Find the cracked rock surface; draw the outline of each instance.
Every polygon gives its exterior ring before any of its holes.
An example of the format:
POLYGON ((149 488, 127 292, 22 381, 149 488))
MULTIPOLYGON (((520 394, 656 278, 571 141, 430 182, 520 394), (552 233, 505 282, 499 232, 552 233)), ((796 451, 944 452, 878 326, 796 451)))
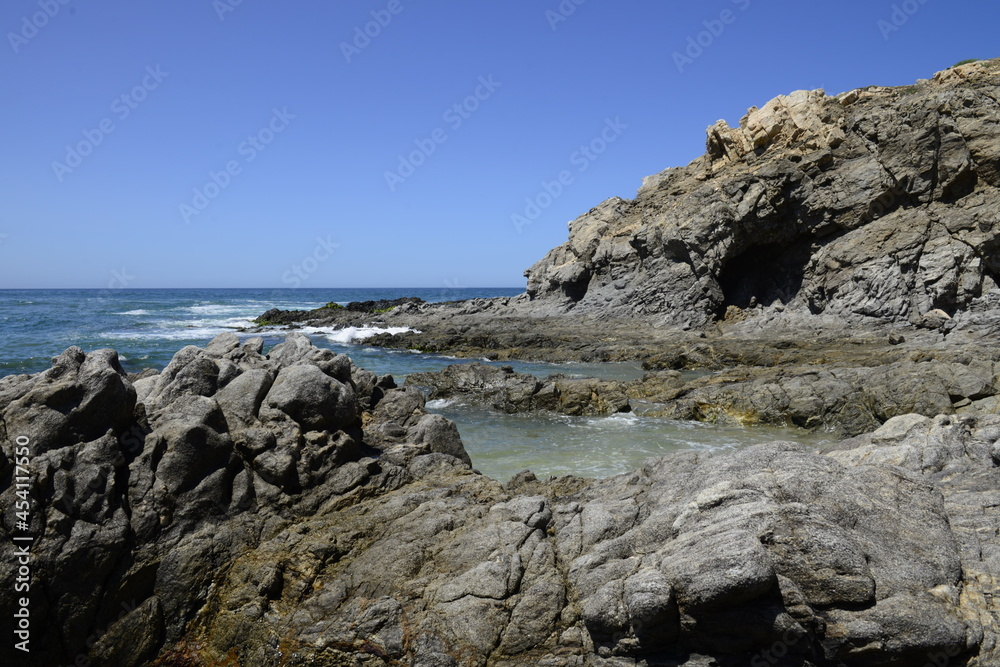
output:
POLYGON ((749 110, 736 129, 721 121, 708 130, 707 153, 690 164, 649 177, 634 200, 611 199, 570 223, 570 238, 527 271, 530 309, 553 306, 605 316, 647 316, 651 321, 700 328, 732 308, 772 307, 764 319, 786 319, 795 314, 852 322, 872 321, 919 324, 997 302, 1000 265, 997 258, 1000 218, 1000 59, 969 64, 941 72, 929 81, 905 88, 868 87, 829 98, 821 91, 800 91, 749 110))
MULTIPOLYGON (((65 664, 84 654, 94 665, 392 665, 747 665, 758 659, 786 665, 912 665, 943 655, 953 664, 990 665, 1000 659, 997 590, 1000 562, 994 507, 1000 506, 1000 418, 988 415, 895 416, 876 431, 812 452, 782 441, 719 454, 681 453, 653 460, 631 473, 596 481, 569 477, 540 481, 526 472, 503 484, 473 471, 453 425, 423 411, 423 395, 375 376, 296 334, 264 355, 260 342, 224 334, 204 349, 185 347, 162 373, 129 381, 113 351, 66 350, 46 372, 0 380, 4 533, 13 535, 12 444, 22 434, 34 441, 33 613, 39 664, 65 664)), ((4 572, 4 604, 12 604, 13 573, 4 572)), ((0 556, 13 559, 13 543, 3 540, 0 556)))

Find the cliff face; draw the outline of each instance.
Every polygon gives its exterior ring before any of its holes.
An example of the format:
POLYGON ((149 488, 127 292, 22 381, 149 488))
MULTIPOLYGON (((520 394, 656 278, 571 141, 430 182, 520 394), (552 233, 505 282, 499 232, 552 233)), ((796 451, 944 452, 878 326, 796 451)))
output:
POLYGON ((830 98, 821 91, 799 91, 751 109, 735 129, 720 121, 708 129, 707 153, 690 164, 648 177, 634 200, 609 199, 571 223, 568 242, 554 249, 527 271, 528 294, 538 307, 615 316, 641 316, 669 326, 702 326, 724 316, 731 306, 777 318, 822 314, 841 322, 871 321, 919 324, 930 310, 950 316, 1000 303, 1000 189, 1000 59, 955 67, 908 88, 862 88, 830 98))

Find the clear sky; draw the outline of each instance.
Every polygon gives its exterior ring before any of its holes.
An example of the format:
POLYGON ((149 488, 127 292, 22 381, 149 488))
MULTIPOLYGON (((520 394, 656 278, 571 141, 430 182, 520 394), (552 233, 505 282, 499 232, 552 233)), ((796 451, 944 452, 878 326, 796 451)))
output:
POLYGON ((0 165, 0 288, 96 287, 210 287, 523 286, 522 271, 567 237, 566 223, 611 196, 633 197, 644 176, 687 163, 704 152, 704 129, 721 117, 734 125, 749 107, 797 89, 825 88, 830 95, 864 85, 907 85, 965 59, 997 57, 1000 3, 968 0, 861 1, 737 0, 686 2, 624 0, 444 1, 424 0, 145 0, 5 0, 0 7, 1 153, 0 165))

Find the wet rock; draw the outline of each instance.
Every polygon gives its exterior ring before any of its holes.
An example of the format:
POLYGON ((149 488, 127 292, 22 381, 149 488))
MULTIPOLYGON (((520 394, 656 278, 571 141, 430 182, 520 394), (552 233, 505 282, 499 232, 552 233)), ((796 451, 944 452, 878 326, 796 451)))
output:
POLYGON ((509 414, 546 410, 574 416, 593 416, 627 412, 631 409, 623 383, 585 378, 568 378, 556 375, 542 381, 529 374, 514 372, 510 366, 499 367, 478 363, 448 365, 443 371, 411 374, 407 379, 407 386, 419 387, 428 391, 430 399, 462 397, 488 406, 495 410, 509 414))

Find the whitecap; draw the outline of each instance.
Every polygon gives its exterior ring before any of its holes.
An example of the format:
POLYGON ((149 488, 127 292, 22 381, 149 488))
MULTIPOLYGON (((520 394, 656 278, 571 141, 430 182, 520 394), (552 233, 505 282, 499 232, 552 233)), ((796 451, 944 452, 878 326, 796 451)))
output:
POLYGON ((150 314, 148 310, 142 309, 136 309, 119 313, 115 313, 119 315, 132 316, 141 316, 150 314))
POLYGON ((592 418, 587 420, 588 425, 599 426, 611 426, 616 427, 637 425, 641 421, 641 417, 632 412, 620 412, 606 417, 592 418))
POLYGON ((214 304, 210 305, 200 305, 192 306, 187 308, 187 311, 201 315, 224 315, 231 314, 235 311, 246 309, 240 306, 227 305, 214 304))
POLYGON ((444 409, 452 406, 459 402, 457 398, 440 398, 427 401, 425 407, 432 410, 439 409, 444 409))
POLYGON ((393 335, 410 332, 421 333, 408 327, 348 327, 331 331, 326 329, 315 327, 303 327, 300 331, 309 335, 319 335, 334 343, 347 344, 360 342, 379 334, 386 333, 393 335))

